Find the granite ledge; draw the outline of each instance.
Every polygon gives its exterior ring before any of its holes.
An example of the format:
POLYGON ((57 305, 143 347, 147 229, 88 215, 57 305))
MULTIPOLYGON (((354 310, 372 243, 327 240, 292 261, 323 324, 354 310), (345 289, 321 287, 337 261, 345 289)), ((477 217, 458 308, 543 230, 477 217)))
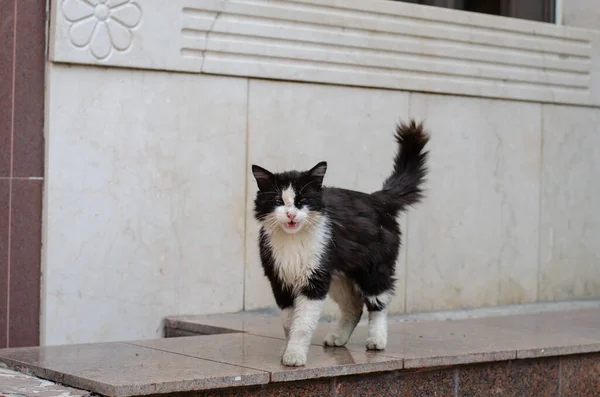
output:
MULTIPOLYGON (((322 340, 334 325, 324 321, 318 326, 310 348, 307 367, 287 368, 279 363, 285 343, 279 317, 274 313, 253 313, 178 317, 165 322, 165 327, 180 327, 189 334, 217 330, 214 334, 137 341, 11 349, 0 350, 0 361, 43 378, 109 396, 120 397, 182 393, 227 389, 245 390, 250 387, 260 391, 264 385, 287 384, 292 389, 306 382, 326 382, 336 379, 390 375, 402 387, 404 377, 416 372, 451 371, 456 368, 478 368, 482 376, 497 371, 527 372, 529 363, 556 361, 582 353, 590 357, 588 367, 597 366, 600 355, 600 309, 583 310, 451 321, 430 321, 390 324, 388 346, 384 352, 370 352, 365 350, 366 326, 359 324, 347 346, 339 348, 322 347, 322 340)), ((549 371, 553 371, 556 365, 544 366, 549 371)), ((439 375, 446 382, 448 377, 439 375)))
MULTIPOLYGON (((533 358, 600 352, 600 308, 581 308, 581 309, 441 321, 398 322, 394 317, 390 317, 388 348, 380 354, 404 359, 404 368, 421 368, 533 358)), ((266 311, 194 316, 173 316, 166 319, 165 326, 171 334, 210 334, 213 329, 217 334, 230 333, 242 333, 284 340, 284 336, 277 311, 266 311)), ((364 350, 364 341, 366 337, 366 324, 362 320, 346 347, 351 351, 364 350)), ((325 335, 333 328, 332 321, 327 319, 320 322, 312 342, 316 346, 321 346, 325 335)))
MULTIPOLYGON (((410 370, 397 370, 347 376, 328 377, 316 379, 285 382, 273 382, 259 385, 221 388, 208 390, 193 390, 164 394, 154 394, 147 397, 278 397, 307 396, 341 397, 350 396, 406 396, 423 397, 427 396, 466 397, 487 395, 494 396, 532 396, 597 397, 600 389, 600 354, 582 354, 568 356, 501 361, 490 363, 410 370)), ((34 397, 85 397, 79 394, 55 396, 38 394, 34 397)), ((0 386, 0 395, 4 396, 0 386)), ((84 391, 86 397, 91 394, 84 391)), ((23 397, 23 395, 9 397, 23 397)))
POLYGON ((134 345, 182 355, 264 371, 270 373, 270 382, 283 382, 379 372, 398 370, 403 369, 403 359, 401 358, 375 352, 370 352, 363 349, 350 349, 343 347, 325 347, 313 345, 309 348, 307 366, 293 368, 283 366, 280 362, 282 353, 285 348, 285 340, 242 333, 234 334, 222 334, 191 337, 184 337, 128 342, 134 345))
POLYGON ((153 394, 163 394, 265 384, 269 382, 269 373, 262 371, 151 349, 120 342, 106 343, 4 349, 0 350, 0 362, 11 368, 34 375, 41 378, 108 396, 117 397, 141 396, 153 394))

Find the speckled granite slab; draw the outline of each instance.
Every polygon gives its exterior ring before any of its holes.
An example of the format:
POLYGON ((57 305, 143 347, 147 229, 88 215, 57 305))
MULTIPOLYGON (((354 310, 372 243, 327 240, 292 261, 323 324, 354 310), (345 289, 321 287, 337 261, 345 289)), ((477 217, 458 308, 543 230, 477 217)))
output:
POLYGON ((216 389, 226 387, 256 385, 270 382, 268 372, 191 357, 123 343, 101 343, 95 344, 56 346, 35 348, 0 349, 0 361, 13 368, 24 370, 38 377, 109 396, 120 397, 170 393, 197 390, 216 389))
POLYGON ((390 325, 388 347, 384 352, 369 352, 365 350, 366 326, 360 324, 346 348, 322 347, 322 339, 335 325, 327 322, 319 324, 309 352, 307 367, 290 368, 280 365, 280 356, 285 343, 279 317, 272 313, 252 313, 168 318, 166 334, 198 335, 139 341, 0 350, 0 362, 42 378, 108 396, 123 397, 193 392, 193 397, 210 396, 341 396, 370 395, 453 396, 556 396, 600 396, 600 353, 600 327, 600 308, 574 311, 449 321, 394 322, 390 325))
POLYGON ((354 349, 311 346, 309 350, 309 359, 306 366, 297 368, 286 367, 280 364, 281 355, 285 347, 284 340, 240 333, 189 337, 184 337, 132 342, 139 346, 150 347, 163 351, 251 368, 263 370, 270 373, 271 382, 311 379, 316 378, 397 370, 403 368, 403 362, 401 358, 388 356, 377 352, 368 352, 364 348, 354 349))
MULTIPOLYGON (((528 358, 596 352, 600 351, 600 308, 565 311, 448 321, 430 321, 398 323, 391 319, 389 329, 388 347, 383 354, 404 359, 404 368, 418 368, 506 360, 518 358, 528 358)), ((198 316, 178 316, 166 318, 167 334, 175 334, 180 331, 189 334, 217 334, 229 332, 240 332, 280 339, 284 338, 280 320, 275 312, 246 313, 198 316)), ((354 352, 363 349, 366 336, 366 327, 364 322, 358 326, 346 347, 354 352)), ((335 326, 329 322, 321 322, 313 338, 313 344, 321 346, 324 338, 335 326)))

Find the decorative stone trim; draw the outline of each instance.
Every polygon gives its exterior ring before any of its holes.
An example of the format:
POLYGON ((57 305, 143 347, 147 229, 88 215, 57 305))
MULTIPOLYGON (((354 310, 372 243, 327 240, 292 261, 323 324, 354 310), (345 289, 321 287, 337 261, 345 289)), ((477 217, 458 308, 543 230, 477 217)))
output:
POLYGON ((534 22, 382 0, 57 0, 53 0, 50 57, 53 62, 77 63, 301 81, 525 100, 541 102, 589 105, 600 105, 600 36, 598 32, 534 22))
POLYGON ((142 13, 138 4, 129 0, 114 1, 100 0, 94 2, 87 0, 64 0, 61 5, 62 16, 70 24, 68 32, 71 44, 78 49, 89 49, 90 53, 96 60, 101 61, 108 58, 113 50, 126 51, 131 48, 133 37, 132 31, 141 21, 142 13))

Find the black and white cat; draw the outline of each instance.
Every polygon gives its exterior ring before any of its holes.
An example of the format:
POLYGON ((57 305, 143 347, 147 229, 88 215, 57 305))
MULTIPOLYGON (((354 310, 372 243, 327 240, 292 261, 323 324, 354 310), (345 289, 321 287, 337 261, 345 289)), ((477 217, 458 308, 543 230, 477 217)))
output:
POLYGON ((269 279, 276 302, 282 311, 283 325, 287 343, 282 359, 283 364, 289 366, 301 366, 306 364, 308 349, 327 294, 339 305, 341 315, 336 330, 327 336, 324 343, 330 346, 342 346, 346 344, 360 319, 365 304, 369 313, 367 349, 383 350, 387 343, 387 308, 394 291, 395 264, 399 253, 401 232, 397 219, 399 213, 421 200, 423 191, 421 186, 427 171, 425 146, 430 138, 421 125, 412 122, 397 126, 395 137, 399 146, 392 173, 383 184, 383 189, 370 194, 322 185, 327 166, 327 162, 321 162, 308 171, 291 171, 280 173, 272 173, 256 165, 251 168, 259 189, 255 199, 254 216, 261 226, 259 241, 261 260, 265 275, 269 279))

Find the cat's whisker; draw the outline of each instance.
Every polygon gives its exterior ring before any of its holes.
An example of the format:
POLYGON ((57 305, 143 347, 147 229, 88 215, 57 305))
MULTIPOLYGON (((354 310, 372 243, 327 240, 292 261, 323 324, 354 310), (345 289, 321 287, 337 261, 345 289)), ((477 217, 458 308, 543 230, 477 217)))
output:
POLYGON ((314 228, 315 226, 315 224, 311 221, 305 220, 304 222, 307 228, 314 228))
POLYGON ((338 221, 334 221, 332 222, 341 228, 344 229, 346 229, 346 228, 343 224, 338 221))
POLYGON ((270 218, 267 224, 267 227, 272 230, 274 228, 278 225, 279 222, 275 218, 270 218))

